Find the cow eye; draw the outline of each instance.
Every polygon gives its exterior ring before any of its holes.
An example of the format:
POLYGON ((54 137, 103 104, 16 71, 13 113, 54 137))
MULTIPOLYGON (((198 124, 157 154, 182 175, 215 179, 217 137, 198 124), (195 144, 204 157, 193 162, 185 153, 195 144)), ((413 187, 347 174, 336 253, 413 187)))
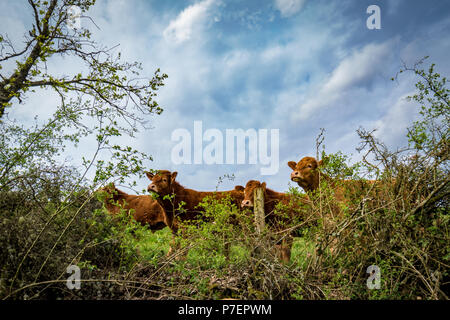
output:
POLYGON ((167 179, 163 179, 163 182, 167 182, 167 179))
POLYGON ((312 168, 312 167, 311 163, 309 166, 308 164, 308 168, 312 168))

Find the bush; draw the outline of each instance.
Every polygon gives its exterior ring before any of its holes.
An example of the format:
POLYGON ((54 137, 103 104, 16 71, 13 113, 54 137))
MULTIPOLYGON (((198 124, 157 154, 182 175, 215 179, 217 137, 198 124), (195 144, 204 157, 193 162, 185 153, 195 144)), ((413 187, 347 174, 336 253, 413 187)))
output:
POLYGON ((44 187, 50 185, 63 186, 59 176, 46 176, 43 172, 39 175, 35 172, 42 184, 34 184, 32 191, 24 188, 0 192, 0 246, 4 249, 0 252, 1 266, 1 279, 0 296, 16 299, 51 299, 66 298, 70 299, 79 297, 84 299, 118 297, 117 288, 112 289, 112 282, 101 282, 124 278, 139 260, 136 248, 130 245, 133 232, 141 227, 132 221, 125 215, 113 219, 102 207, 101 203, 89 189, 80 187, 76 191, 44 187), (77 265, 82 269, 82 280, 92 279, 82 284, 83 290, 79 293, 75 290, 67 290, 66 280, 69 276, 65 269, 70 265, 77 265), (61 199, 60 194, 72 192, 65 200, 61 199))

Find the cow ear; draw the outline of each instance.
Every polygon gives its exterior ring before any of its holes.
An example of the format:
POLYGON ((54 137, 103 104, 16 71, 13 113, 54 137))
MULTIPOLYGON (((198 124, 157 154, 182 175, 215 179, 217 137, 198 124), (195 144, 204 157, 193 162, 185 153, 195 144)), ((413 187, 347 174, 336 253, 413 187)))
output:
POLYGON ((175 172, 172 172, 171 175, 171 182, 174 182, 176 178, 177 174, 176 170, 175 172))
POLYGON ((266 182, 263 182, 261 185, 262 188, 265 192, 266 188, 266 182))
POLYGON ((296 166, 296 162, 292 161, 290 161, 287 163, 289 167, 293 170, 295 170, 296 166))
POLYGON ((240 185, 236 185, 238 186, 235 186, 235 190, 238 191, 243 191, 246 189, 242 186, 240 185))
POLYGON ((318 167, 319 167, 323 166, 324 162, 323 160, 324 159, 318 161, 318 167))
POLYGON ((151 180, 153 179, 154 175, 153 173, 149 172, 145 172, 146 176, 151 180))

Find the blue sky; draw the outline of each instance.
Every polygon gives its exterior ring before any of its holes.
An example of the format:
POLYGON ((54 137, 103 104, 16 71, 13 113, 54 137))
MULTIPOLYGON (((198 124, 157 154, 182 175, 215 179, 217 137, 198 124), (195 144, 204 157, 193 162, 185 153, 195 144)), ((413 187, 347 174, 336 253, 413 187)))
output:
MULTIPOLYGON (((142 61, 145 75, 151 76, 157 67, 170 76, 156 99, 165 110, 162 115, 151 117, 152 130, 143 131, 131 145, 154 156, 151 168, 178 171, 178 181, 188 187, 201 190, 214 190, 220 175, 235 174, 235 181, 223 183, 219 189, 224 190, 252 179, 266 181, 269 187, 279 191, 288 190, 290 169, 285 163, 315 154, 315 139, 321 128, 325 129, 325 146, 327 152, 343 151, 356 161, 361 158, 355 149, 358 145, 357 129, 361 126, 367 129, 377 129, 377 136, 393 148, 404 146, 406 129, 417 116, 417 105, 404 99, 415 90, 413 74, 402 75, 397 82, 390 81, 404 62, 410 65, 428 54, 442 75, 449 75, 450 29, 450 2, 445 0, 421 1, 392 0, 378 1, 351 0, 343 1, 308 0, 228 1, 223 0, 179 1, 140 1, 98 0, 90 15, 101 30, 90 25, 96 40, 110 47, 118 44, 124 59, 142 61), (225 129, 280 129, 279 172, 272 176, 260 176, 260 165, 174 165, 169 154, 176 143, 171 140, 171 133, 178 128, 186 128, 192 132, 194 120, 202 120, 204 129, 215 128, 225 133, 225 129), (367 7, 374 4, 381 8, 381 30, 370 30, 366 27, 367 7)), ((0 6, 0 26, 12 37, 21 35, 32 22, 28 18, 26 1, 1 1, 0 6)), ((26 105, 11 109, 10 116, 25 122, 33 119, 32 104, 40 104, 40 117, 46 117, 58 101, 56 97, 44 93, 29 98, 26 105)), ((49 68, 69 73, 77 71, 77 66, 60 59, 50 63, 49 68)), ((90 155, 89 144, 84 144, 77 150, 69 150, 67 155, 76 164, 80 154, 90 155)), ((148 182, 144 176, 138 185, 143 188, 148 182)))

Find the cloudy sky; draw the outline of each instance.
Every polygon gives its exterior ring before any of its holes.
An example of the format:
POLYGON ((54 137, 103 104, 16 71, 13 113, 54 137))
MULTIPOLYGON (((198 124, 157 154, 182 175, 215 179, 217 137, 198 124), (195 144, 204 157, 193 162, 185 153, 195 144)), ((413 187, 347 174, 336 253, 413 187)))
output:
MULTIPOLYGON (((90 15, 100 30, 84 19, 83 26, 91 27, 97 41, 108 46, 118 45, 125 60, 143 62, 144 73, 151 77, 157 67, 170 76, 156 99, 164 109, 163 115, 150 118, 153 129, 141 132, 133 146, 154 156, 151 168, 178 171, 178 181, 187 187, 203 190, 214 190, 220 175, 235 174, 235 181, 223 183, 218 189, 223 190, 252 179, 266 181, 269 187, 279 191, 288 190, 290 170, 286 162, 315 154, 315 140, 321 128, 325 129, 325 148, 328 153, 340 151, 352 156, 355 161, 359 159, 357 129, 361 126, 367 129, 377 129, 377 136, 393 148, 404 145, 406 129, 417 115, 417 105, 404 99, 415 90, 413 74, 402 75, 396 82, 390 80, 404 63, 411 65, 428 54, 442 75, 448 75, 450 70, 448 55, 450 51, 450 2, 446 0, 421 1, 415 0, 366 1, 362 0, 333 1, 325 0, 230 0, 162 1, 98 0, 90 15), (193 134, 194 122, 202 120, 203 130, 216 129, 225 135, 226 129, 279 129, 279 171, 273 175, 261 175, 262 163, 237 165, 173 164, 171 151, 177 143, 171 140, 172 131, 183 127, 193 134), (381 10, 381 29, 369 30, 366 25, 368 5, 377 4, 381 10)), ((4 1, 0 2, 0 23, 2 31, 14 36, 23 34, 32 21, 26 1, 4 1)), ((27 100, 27 104, 11 110, 9 116, 24 122, 31 121, 37 109, 42 117, 50 114, 58 100, 50 95, 40 94, 27 100)), ((77 67, 57 59, 49 65, 57 70, 76 71, 77 67)), ((85 144, 69 155, 76 162, 80 154, 90 154, 89 146, 85 144)), ((142 176, 139 186, 144 187, 149 182, 142 176)))

